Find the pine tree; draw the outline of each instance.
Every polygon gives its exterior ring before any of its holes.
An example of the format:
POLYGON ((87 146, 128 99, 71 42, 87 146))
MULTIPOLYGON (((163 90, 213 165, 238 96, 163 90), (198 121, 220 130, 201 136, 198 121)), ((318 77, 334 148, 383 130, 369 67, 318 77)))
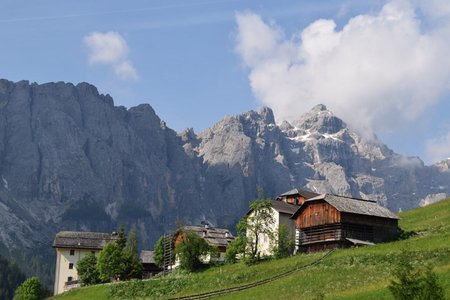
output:
POLYGON ((117 236, 116 242, 118 246, 122 249, 124 249, 126 245, 125 227, 122 223, 119 228, 119 230, 117 236))

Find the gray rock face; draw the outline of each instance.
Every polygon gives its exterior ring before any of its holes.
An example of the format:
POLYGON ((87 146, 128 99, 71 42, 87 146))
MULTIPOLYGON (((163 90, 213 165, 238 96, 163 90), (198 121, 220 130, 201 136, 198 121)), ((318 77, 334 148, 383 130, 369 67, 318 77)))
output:
POLYGON ((194 223, 207 220, 214 225, 232 228, 247 210, 249 201, 255 198, 260 187, 264 188, 266 196, 273 197, 294 187, 310 189, 314 191, 374 199, 393 210, 408 209, 450 194, 450 160, 440 162, 432 166, 425 166, 419 158, 399 156, 374 137, 369 141, 351 129, 322 105, 317 106, 294 122, 276 125, 272 111, 268 108, 225 118, 210 128, 198 134, 189 128, 178 135, 163 123, 148 104, 127 109, 114 106, 112 98, 98 93, 94 86, 84 83, 76 85, 61 82, 38 85, 23 81, 15 83, 0 79, 0 227, 0 243, 12 252, 17 249, 35 249, 39 245, 50 250, 51 241, 58 230, 79 230, 112 231, 121 223, 137 226, 142 247, 151 248, 158 236, 175 228, 177 222, 194 223))
POLYGON ((195 161, 185 154, 182 142, 175 132, 165 126, 149 105, 141 105, 127 110, 122 107, 114 107, 111 97, 98 94, 96 87, 83 83, 77 85, 58 83, 40 85, 23 82, 14 83, 2 80, 0 84, 0 146, 1 158, 0 171, 3 184, 0 184, 0 221, 3 226, 1 242, 11 249, 26 246, 32 247, 37 240, 50 242, 55 232, 61 229, 112 230, 119 223, 136 224, 142 233, 141 240, 144 244, 152 242, 164 230, 169 220, 195 216, 197 211, 190 209, 192 200, 200 197, 195 161))

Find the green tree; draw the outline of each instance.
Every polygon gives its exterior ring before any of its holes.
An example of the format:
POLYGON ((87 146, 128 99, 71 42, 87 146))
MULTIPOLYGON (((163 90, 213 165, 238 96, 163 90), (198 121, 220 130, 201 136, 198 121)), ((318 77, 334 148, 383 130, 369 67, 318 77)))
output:
POLYGON ((124 271, 124 263, 122 253, 122 249, 117 242, 111 242, 107 244, 99 254, 97 265, 98 270, 100 279, 104 282, 108 282, 112 280, 117 279, 121 277, 124 271))
POLYGON ((246 220, 244 217, 236 226, 237 233, 236 237, 228 246, 226 250, 225 257, 225 261, 228 263, 235 263, 237 260, 237 256, 241 254, 241 257, 245 257, 245 253, 247 246, 247 240, 246 231, 247 225, 246 220))
POLYGON ((87 255, 80 260, 77 264, 77 271, 81 285, 88 285, 97 284, 101 282, 99 274, 97 267, 97 259, 94 253, 88 253, 87 255))
POLYGON ((174 252, 175 254, 174 247, 174 240, 173 242, 174 236, 172 235, 168 236, 161 236, 157 241, 155 244, 153 252, 156 265, 157 265, 162 268, 163 266, 164 268, 164 245, 167 239, 172 239, 172 244, 171 242, 172 250, 172 262, 174 259, 174 252))
POLYGON ((15 289, 26 279, 23 274, 16 265, 3 258, 0 255, 0 299, 12 299, 14 294, 15 289))
POLYGON ((116 279, 126 280, 132 278, 142 278, 142 273, 143 269, 138 254, 138 242, 136 228, 134 227, 130 230, 126 239, 125 236, 124 226, 122 224, 119 230, 117 241, 108 243, 100 253, 97 264, 97 268, 101 281, 108 281, 116 279))
POLYGON ((290 256, 292 254, 294 243, 293 239, 291 238, 289 229, 285 224, 281 224, 278 228, 277 235, 276 244, 274 248, 274 253, 276 258, 281 258, 290 256))
POLYGON ((161 236, 157 241, 155 244, 153 252, 154 257, 156 265, 160 266, 158 267, 163 267, 164 263, 164 245, 165 237, 163 236, 161 236))
POLYGON ((33 276, 24 281, 15 291, 14 300, 40 300, 45 298, 46 296, 46 291, 45 289, 39 281, 39 279, 35 276, 33 276))
POLYGON ((124 280, 133 278, 138 279, 142 278, 143 267, 139 259, 136 254, 131 252, 131 250, 127 249, 125 249, 122 253, 123 268, 120 275, 120 278, 124 280))
POLYGON ((230 263, 234 263, 237 261, 237 257, 239 254, 244 255, 246 247, 246 237, 241 235, 238 235, 228 246, 226 250, 225 257, 225 262, 230 263))
POLYGON ((135 226, 133 226, 129 232, 128 232, 125 249, 126 250, 136 255, 138 255, 138 244, 137 231, 135 226))
POLYGON ((138 250, 138 244, 137 231, 134 225, 128 233, 125 247, 122 251, 122 256, 124 265, 124 269, 122 274, 122 278, 126 279, 135 278, 135 279, 142 278, 143 267, 139 257, 138 250))
POLYGON ((208 254, 210 248, 206 241, 195 233, 190 231, 186 231, 179 233, 183 235, 181 242, 175 247, 175 252, 178 257, 180 261, 180 268, 190 271, 195 271, 199 269, 202 264, 200 260, 200 256, 208 254))
POLYGON ((265 234, 272 241, 274 237, 273 226, 275 222, 274 217, 272 213, 271 203, 270 199, 257 199, 250 203, 250 212, 241 222, 241 227, 245 229, 247 238, 246 239, 246 253, 249 257, 251 261, 260 259, 260 251, 261 239, 265 234))
POLYGON ((116 242, 118 246, 122 249, 124 249, 126 245, 126 238, 125 231, 125 227, 122 223, 119 227, 119 230, 117 236, 116 242))

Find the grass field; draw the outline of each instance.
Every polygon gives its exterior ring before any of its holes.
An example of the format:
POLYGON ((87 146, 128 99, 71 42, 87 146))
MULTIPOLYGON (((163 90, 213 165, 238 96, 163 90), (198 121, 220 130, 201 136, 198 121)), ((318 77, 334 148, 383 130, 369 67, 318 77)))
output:
MULTIPOLYGON (((411 253, 413 264, 418 267, 431 266, 439 278, 439 282, 444 288, 448 299, 450 299, 450 199, 426 207, 401 213, 400 227, 407 232, 415 234, 404 240, 367 247, 337 250, 325 259, 321 263, 296 272, 267 284, 216 298, 217 299, 344 299, 393 299, 387 287, 391 279, 391 272, 401 252, 406 250, 411 253)), ((284 259, 267 261, 253 266, 247 266, 241 263, 230 265, 212 267, 201 272, 189 274, 180 272, 164 278, 148 281, 140 281, 82 288, 51 298, 56 300, 63 299, 108 299, 113 289, 119 297, 125 299, 132 295, 137 295, 141 299, 165 299, 237 286, 257 281, 299 266, 305 265, 321 257, 323 252, 307 255, 303 254, 284 259)))

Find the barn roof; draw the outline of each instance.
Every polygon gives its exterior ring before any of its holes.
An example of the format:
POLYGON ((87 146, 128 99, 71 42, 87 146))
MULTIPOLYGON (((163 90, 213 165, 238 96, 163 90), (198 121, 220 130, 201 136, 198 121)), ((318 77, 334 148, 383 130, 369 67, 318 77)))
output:
POLYGON ((394 219, 398 219, 400 218, 388 209, 376 203, 375 201, 358 199, 348 197, 332 195, 328 194, 323 194, 316 197, 306 200, 302 206, 298 209, 292 217, 294 217, 298 215, 300 211, 310 203, 316 201, 323 200, 331 205, 341 212, 363 215, 394 219))
POLYGON ((234 238, 230 231, 228 229, 218 228, 202 225, 204 226, 196 226, 192 225, 190 226, 184 226, 183 229, 185 230, 194 232, 201 237, 205 239, 208 244, 212 246, 223 247, 227 247, 228 245, 234 238))
POLYGON ((280 213, 283 213, 291 215, 295 213, 299 207, 299 206, 292 204, 286 203, 282 201, 276 200, 272 200, 271 202, 274 209, 280 213))
POLYGON ((142 250, 140 253, 140 260, 142 263, 151 264, 155 264, 154 253, 153 251, 147 250, 142 250))
POLYGON ((306 199, 312 198, 321 195, 310 191, 295 188, 282 194, 277 197, 277 199, 283 197, 295 195, 300 195, 304 197, 306 199))
POLYGON ((92 249, 101 250, 109 242, 117 240, 117 234, 113 233, 89 232, 63 231, 57 233, 53 242, 53 248, 73 248, 92 249))

